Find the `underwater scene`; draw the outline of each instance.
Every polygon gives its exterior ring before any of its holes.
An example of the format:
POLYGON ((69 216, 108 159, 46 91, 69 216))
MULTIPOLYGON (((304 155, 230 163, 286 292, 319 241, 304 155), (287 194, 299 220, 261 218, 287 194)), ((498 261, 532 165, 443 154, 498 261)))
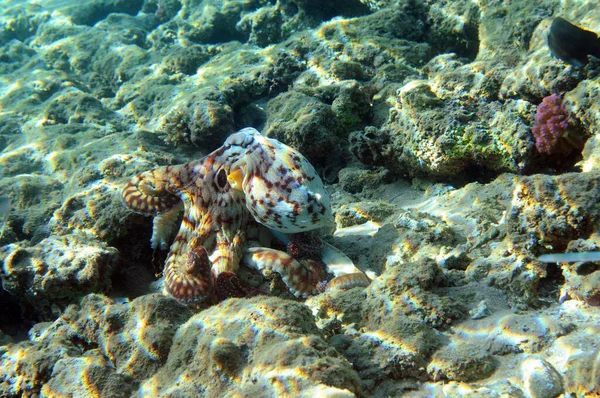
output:
POLYGON ((0 0, 0 397, 480 397, 553 398, 600 397, 600 2, 589 0, 0 0))

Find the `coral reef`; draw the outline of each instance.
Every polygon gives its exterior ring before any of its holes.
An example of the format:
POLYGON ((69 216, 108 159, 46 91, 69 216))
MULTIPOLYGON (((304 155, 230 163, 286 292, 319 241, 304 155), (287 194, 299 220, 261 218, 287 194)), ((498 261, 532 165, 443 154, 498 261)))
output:
POLYGON ((310 96, 299 93, 289 92, 280 95, 268 103, 267 111, 270 117, 265 128, 267 134, 299 150, 315 165, 323 167, 325 162, 330 163, 327 155, 338 152, 341 139, 337 137, 340 131, 340 127, 336 123, 336 117, 331 107, 310 96))
MULTIPOLYGON (((584 29, 600 33, 600 13, 595 2, 430 0, 251 0, 5 1, 0 9, 0 196, 4 204, 0 240, 0 396, 54 396, 245 395, 373 397, 474 396, 598 396, 600 271, 597 261, 547 262, 538 256, 568 253, 574 259, 599 250, 600 83, 598 58, 574 67, 553 56, 547 42, 552 21, 561 16, 584 29), (186 306, 161 293, 165 281, 159 279, 173 241, 171 227, 189 223, 176 207, 155 221, 126 209, 121 193, 128 180, 149 170, 174 170, 177 164, 190 164, 222 146, 234 131, 250 126, 307 157, 324 183, 319 193, 330 198, 337 231, 320 236, 277 236, 263 228, 244 228, 244 261, 258 266, 220 272, 221 301, 212 306, 186 306), (291 262, 315 290, 310 298, 289 289, 290 275, 279 275, 282 257, 291 262)), ((196 243, 187 241, 186 264, 199 271, 210 259, 196 243)), ((215 171, 212 188, 243 182, 243 169, 231 173, 215 171)), ((264 210, 265 190, 255 186, 235 196, 264 210)), ((161 195, 164 184, 146 180, 140 192, 161 195)), ((192 179, 186 189, 204 180, 192 179)))
POLYGON ((188 104, 181 109, 177 108, 172 109, 169 114, 165 117, 161 130, 165 135, 165 142, 169 144, 178 145, 181 143, 191 143, 209 149, 216 149, 234 129, 233 113, 231 107, 225 104, 210 100, 202 100, 198 103, 188 104))
POLYGON ((364 164, 385 166, 397 174, 412 176, 423 176, 450 177, 473 168, 498 172, 505 171, 519 172, 530 167, 532 152, 532 144, 528 125, 523 118, 531 106, 521 101, 482 101, 477 98, 483 87, 473 87, 474 93, 450 93, 460 87, 464 91, 464 84, 473 86, 473 72, 466 68, 458 69, 455 75, 447 74, 449 68, 461 68, 452 60, 441 56, 429 62, 431 66, 439 62, 440 71, 434 74, 431 81, 414 81, 401 88, 393 98, 388 120, 381 126, 378 133, 365 132, 354 136, 353 151, 364 164), (456 79, 438 82, 436 75, 444 73, 443 79, 456 79))
POLYGON ((543 154, 549 155, 553 153, 563 153, 568 154, 572 149, 575 144, 570 141, 567 135, 567 131, 569 127, 569 116, 560 96, 556 94, 544 97, 542 102, 538 105, 535 117, 535 122, 532 128, 532 132, 534 136, 537 150, 543 154))

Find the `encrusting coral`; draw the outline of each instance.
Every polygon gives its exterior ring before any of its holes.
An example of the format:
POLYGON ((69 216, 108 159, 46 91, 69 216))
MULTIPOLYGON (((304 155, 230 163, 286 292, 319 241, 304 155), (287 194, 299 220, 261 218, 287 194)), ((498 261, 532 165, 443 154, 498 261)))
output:
POLYGON ((566 135, 569 125, 569 116, 560 96, 557 94, 552 94, 543 98, 542 102, 538 105, 535 117, 535 123, 532 128, 532 132, 535 139, 536 148, 540 153, 548 155, 554 153, 568 151, 569 153, 573 145, 566 135))

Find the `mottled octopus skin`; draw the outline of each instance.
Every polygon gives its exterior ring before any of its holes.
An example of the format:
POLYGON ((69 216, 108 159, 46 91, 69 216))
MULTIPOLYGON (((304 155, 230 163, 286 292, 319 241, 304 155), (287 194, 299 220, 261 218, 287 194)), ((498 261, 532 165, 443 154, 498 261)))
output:
POLYGON ((314 260, 308 259, 297 260, 285 252, 277 250, 261 247, 253 247, 246 250, 243 260, 244 264, 259 271, 270 270, 279 273, 290 291, 297 297, 301 297, 305 298, 311 295, 317 294, 322 292, 326 282, 327 274, 324 264, 314 260), (290 269, 296 270, 293 272, 286 272, 290 269))
MULTIPOLYGON (((164 272, 166 291, 176 299, 187 302, 198 302, 214 296, 217 277, 224 272, 229 277, 221 279, 223 284, 236 272, 246 247, 248 232, 254 220, 272 229, 286 233, 293 233, 331 226, 333 221, 329 198, 320 179, 312 166, 299 152, 275 140, 265 137, 251 127, 231 135, 220 148, 198 161, 181 165, 160 167, 135 176, 123 189, 123 201, 131 210, 148 215, 156 215, 167 212, 183 202, 184 210, 183 219, 166 260, 164 272)), ((291 261, 285 268, 278 268, 293 285, 290 289, 302 296, 313 279, 305 281, 306 268, 291 261)))

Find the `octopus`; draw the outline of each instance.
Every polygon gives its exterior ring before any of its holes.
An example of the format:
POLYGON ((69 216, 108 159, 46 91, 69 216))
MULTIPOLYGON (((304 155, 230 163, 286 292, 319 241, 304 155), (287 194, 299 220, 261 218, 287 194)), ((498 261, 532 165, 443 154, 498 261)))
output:
POLYGON ((326 288, 368 285, 369 279, 356 268, 332 267, 335 278, 327 283, 327 264, 320 260, 336 252, 334 247, 306 237, 307 231, 332 229, 334 222, 329 196, 320 178, 308 160, 296 150, 276 140, 262 135, 254 128, 246 128, 229 136, 222 146, 200 160, 185 164, 159 167, 135 176, 127 183, 122 192, 123 203, 130 209, 142 214, 155 216, 152 247, 166 248, 171 228, 183 211, 180 228, 172 242, 164 267, 164 291, 181 302, 194 303, 249 295, 250 291, 238 280, 236 273, 240 263, 264 272, 268 270, 279 273, 290 291, 297 297, 306 297, 321 292, 326 288), (273 234, 280 236, 289 249, 285 251, 262 246, 263 242, 270 242, 273 234))

